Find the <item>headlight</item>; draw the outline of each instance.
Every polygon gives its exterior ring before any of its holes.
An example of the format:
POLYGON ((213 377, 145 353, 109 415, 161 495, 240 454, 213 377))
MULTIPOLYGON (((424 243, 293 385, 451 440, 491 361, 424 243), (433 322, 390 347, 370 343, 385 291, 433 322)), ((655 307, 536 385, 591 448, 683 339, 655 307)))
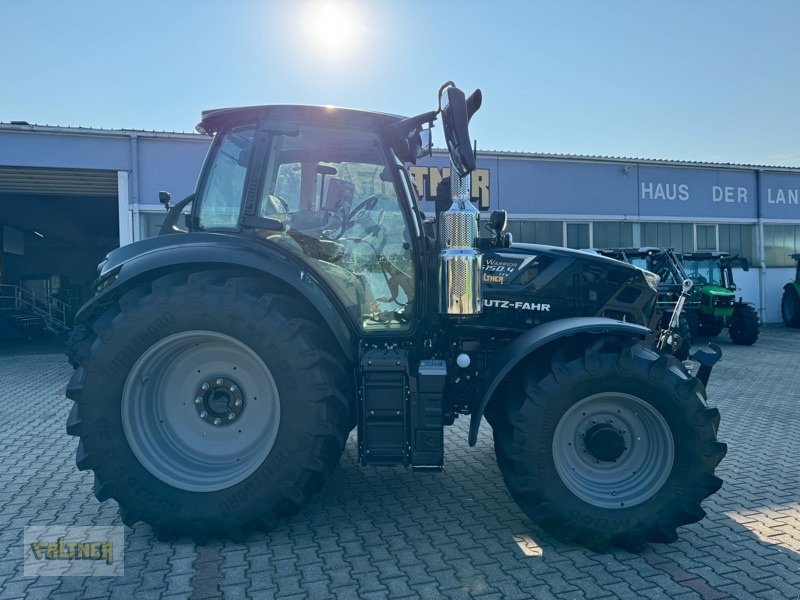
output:
POLYGON ((644 276, 648 284, 654 291, 658 292, 658 286, 660 282, 660 277, 656 274, 647 270, 643 270, 644 276))

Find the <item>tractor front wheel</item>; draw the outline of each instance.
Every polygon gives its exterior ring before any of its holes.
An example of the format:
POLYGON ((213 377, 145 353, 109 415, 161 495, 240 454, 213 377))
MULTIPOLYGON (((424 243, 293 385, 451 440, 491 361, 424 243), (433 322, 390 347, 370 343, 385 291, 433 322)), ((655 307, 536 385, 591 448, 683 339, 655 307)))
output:
POLYGON ((785 288, 782 298, 781 309, 783 321, 786 327, 795 328, 800 327, 800 295, 793 287, 785 288))
POLYGON ((114 497, 127 526, 141 520, 151 524, 160 540, 186 533, 202 544, 210 535, 241 539, 250 528, 268 529, 300 509, 322 486, 339 461, 351 423, 347 368, 334 349, 329 335, 295 299, 267 290, 259 280, 211 271, 169 274, 128 292, 93 325, 90 348, 77 356, 78 366, 66 391, 74 402, 66 432, 79 437, 77 467, 95 472, 94 493, 100 501, 114 497))
POLYGON ((686 360, 688 357, 691 349, 692 339, 692 334, 689 320, 686 315, 681 315, 680 318, 677 332, 681 340, 681 344, 674 353, 675 357, 682 361, 686 360))
POLYGON ((671 542, 677 538, 676 528, 704 518, 701 501, 718 490, 723 482, 713 472, 726 453, 726 445, 716 440, 720 412, 706 405, 702 382, 690 376, 672 356, 660 354, 634 340, 606 337, 569 339, 559 344, 549 356, 530 360, 504 388, 503 397, 495 398, 490 419, 493 427, 497 459, 507 487, 525 513, 543 529, 560 540, 602 550, 613 544, 635 550, 648 541, 671 542))
POLYGON ((755 309, 752 305, 741 303, 737 303, 734 308, 734 312, 729 322, 729 333, 731 341, 737 345, 753 345, 758 339, 760 327, 759 318, 755 309))

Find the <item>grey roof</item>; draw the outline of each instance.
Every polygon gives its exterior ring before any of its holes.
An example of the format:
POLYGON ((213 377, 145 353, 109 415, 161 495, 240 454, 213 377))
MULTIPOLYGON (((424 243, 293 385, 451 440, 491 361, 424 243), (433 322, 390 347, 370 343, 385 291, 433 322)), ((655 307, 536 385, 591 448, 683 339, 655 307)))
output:
MULTIPOLYGON (((596 155, 531 152, 479 149, 478 153, 480 157, 516 158, 523 159, 618 163, 629 165, 642 164, 665 166, 744 170, 764 170, 800 173, 800 166, 791 167, 774 165, 738 163, 725 163, 709 161, 694 161, 596 155)), ((137 135, 149 137, 160 137, 205 140, 209 137, 193 132, 144 130, 140 129, 117 129, 92 127, 33 124, 25 122, 13 121, 11 122, 0 122, 0 130, 63 133, 95 135, 137 135)), ((446 150, 437 148, 433 153, 446 155, 446 150)))
MULTIPOLYGON (((550 160, 584 161, 591 162, 608 162, 630 164, 649 164, 663 166, 670 166, 725 169, 790 171, 795 173, 800 172, 800 166, 789 167, 785 166, 741 163, 725 163, 709 161, 693 161, 669 159, 660 159, 614 156, 531 152, 499 150, 489 150, 479 149, 478 154, 483 157, 492 156, 511 158, 550 160)), ((445 149, 435 149, 434 152, 447 153, 445 149)))

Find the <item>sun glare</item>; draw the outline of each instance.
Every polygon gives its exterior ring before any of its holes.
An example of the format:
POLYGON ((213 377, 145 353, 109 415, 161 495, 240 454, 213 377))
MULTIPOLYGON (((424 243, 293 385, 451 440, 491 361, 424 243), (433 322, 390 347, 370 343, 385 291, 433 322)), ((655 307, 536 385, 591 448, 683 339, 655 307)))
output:
POLYGON ((355 46, 360 33, 359 15, 348 5, 338 2, 315 3, 310 9, 308 21, 310 41, 321 54, 328 57, 339 57, 345 54, 355 46))

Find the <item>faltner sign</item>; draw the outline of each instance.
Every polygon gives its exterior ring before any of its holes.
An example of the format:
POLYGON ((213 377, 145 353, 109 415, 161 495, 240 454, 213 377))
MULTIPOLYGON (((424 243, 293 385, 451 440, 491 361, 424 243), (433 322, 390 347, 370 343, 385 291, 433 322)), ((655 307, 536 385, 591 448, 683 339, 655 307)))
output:
MULTIPOLYGON (((422 199, 427 200, 432 198, 436 195, 437 187, 443 178, 449 177, 450 167, 424 166, 412 166, 409 170, 414 179, 418 194, 422 199)), ((471 175, 471 192, 472 200, 477 206, 479 210, 488 210, 490 206, 490 169, 478 169, 474 170, 471 175)))

